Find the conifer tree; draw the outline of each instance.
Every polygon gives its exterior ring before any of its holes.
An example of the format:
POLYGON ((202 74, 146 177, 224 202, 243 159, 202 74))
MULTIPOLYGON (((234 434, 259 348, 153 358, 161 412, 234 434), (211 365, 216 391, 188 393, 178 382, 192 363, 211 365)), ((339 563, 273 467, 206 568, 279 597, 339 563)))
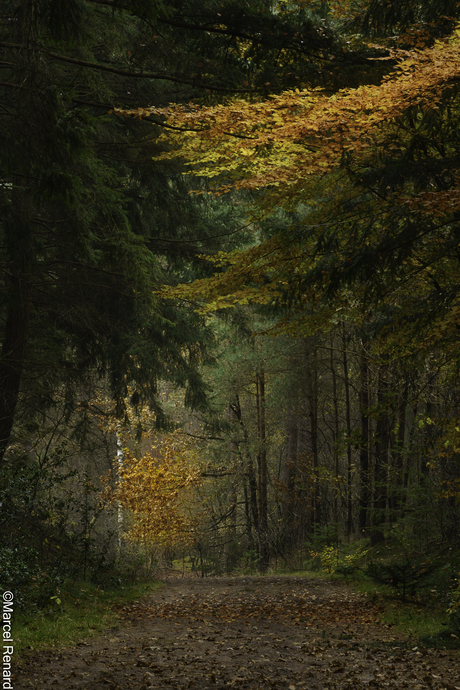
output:
POLYGON ((2 307, 0 379, 0 457, 5 451, 18 413, 32 419, 35 412, 53 404, 54 391, 65 385, 69 401, 76 382, 88 373, 108 376, 114 393, 121 402, 130 381, 162 416, 156 400, 156 379, 167 376, 187 389, 187 403, 198 407, 204 404, 204 391, 197 369, 207 336, 200 317, 157 299, 152 292, 156 284, 209 273, 200 255, 218 250, 222 237, 235 232, 235 221, 229 220, 229 209, 203 197, 191 197, 177 165, 151 163, 152 155, 161 151, 156 132, 147 124, 118 121, 108 115, 109 108, 132 105, 141 99, 161 106, 173 100, 258 90, 267 79, 278 80, 299 53, 307 66, 321 43, 332 40, 306 17, 279 17, 255 3, 244 10, 238 2, 221 4, 174 3, 104 0, 9 0, 2 5, 0 83, 0 142, 1 266, 0 298, 2 307), (316 44, 305 48, 302 31, 315 36, 316 44))

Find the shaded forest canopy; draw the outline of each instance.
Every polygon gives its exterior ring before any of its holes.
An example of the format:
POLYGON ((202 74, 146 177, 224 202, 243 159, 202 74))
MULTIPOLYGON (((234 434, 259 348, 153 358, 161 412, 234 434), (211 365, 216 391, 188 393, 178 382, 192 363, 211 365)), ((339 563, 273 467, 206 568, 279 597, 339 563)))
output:
MULTIPOLYGON (((459 121, 460 27, 457 3, 303 2, 152 2, 145 0, 13 0, 2 3, 0 30, 0 233, 0 340, 0 465, 1 585, 16 581, 24 599, 48 605, 59 582, 80 575, 102 581, 114 572, 150 572, 156 563, 182 558, 203 575, 254 567, 264 573, 274 562, 304 566, 321 558, 327 570, 327 549, 341 540, 368 540, 372 547, 392 539, 412 554, 445 553, 458 542, 460 524, 459 253, 459 121)), ((355 568, 363 549, 345 565, 355 568)))

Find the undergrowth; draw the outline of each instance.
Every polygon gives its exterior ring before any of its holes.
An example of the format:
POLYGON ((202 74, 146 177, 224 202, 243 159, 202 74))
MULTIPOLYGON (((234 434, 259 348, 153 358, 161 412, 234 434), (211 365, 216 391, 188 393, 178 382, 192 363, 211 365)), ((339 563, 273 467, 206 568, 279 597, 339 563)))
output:
POLYGON ((115 604, 132 602, 161 587, 161 583, 152 582, 109 588, 103 588, 82 580, 66 586, 60 593, 59 604, 55 605, 52 611, 36 611, 32 617, 26 610, 15 611, 13 623, 14 641, 14 658, 16 663, 28 651, 72 646, 95 636, 105 629, 117 629, 120 619, 114 608, 115 604))
POLYGON ((347 581, 356 590, 367 595, 373 603, 378 604, 382 610, 381 624, 390 629, 408 636, 410 641, 419 646, 446 649, 460 649, 460 632, 451 608, 455 593, 456 581, 454 577, 460 555, 451 549, 445 550, 434 548, 428 553, 402 551, 398 546, 390 544, 369 550, 365 563, 347 577, 347 581))
MULTIPOLYGON (((309 552, 310 558, 304 561, 303 568, 290 573, 310 577, 320 577, 348 584, 356 591, 366 594, 381 610, 381 624, 394 632, 407 636, 409 645, 447 649, 460 649, 460 552, 442 544, 425 545, 422 549, 419 544, 390 535, 384 543, 372 548, 366 539, 344 544, 321 533, 311 545, 309 552)), ((272 574, 287 574, 283 568, 272 574)))

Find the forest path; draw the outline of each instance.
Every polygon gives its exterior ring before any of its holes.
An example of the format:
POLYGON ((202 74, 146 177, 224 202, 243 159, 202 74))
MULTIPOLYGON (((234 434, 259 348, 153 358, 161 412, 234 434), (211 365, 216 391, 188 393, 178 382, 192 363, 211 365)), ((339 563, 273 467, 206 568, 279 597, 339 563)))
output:
POLYGON ((121 627, 73 648, 39 653, 29 657, 14 682, 15 690, 43 690, 48 687, 64 690, 134 690, 194 688, 198 690, 296 690, 354 688, 422 688, 460 690, 460 666, 458 653, 435 650, 403 649, 397 644, 404 639, 378 623, 378 611, 361 595, 352 592, 348 587, 322 580, 293 577, 221 577, 208 579, 188 578, 165 580, 165 587, 146 600, 124 607, 120 611, 123 619, 121 627))

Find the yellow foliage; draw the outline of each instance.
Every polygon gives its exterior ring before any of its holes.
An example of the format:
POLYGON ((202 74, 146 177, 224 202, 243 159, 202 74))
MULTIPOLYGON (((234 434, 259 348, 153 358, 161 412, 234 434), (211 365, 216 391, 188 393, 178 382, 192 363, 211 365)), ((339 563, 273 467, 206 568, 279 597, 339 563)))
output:
POLYGON ((122 508, 132 513, 134 522, 126 536, 131 541, 153 542, 168 545, 180 543, 194 543, 194 529, 197 523, 196 518, 187 516, 182 507, 191 489, 200 483, 200 472, 198 460, 195 453, 188 447, 186 441, 176 433, 156 438, 152 444, 151 451, 144 453, 139 459, 132 452, 126 451, 115 489, 110 491, 106 495, 109 501, 119 503, 122 508))
POLYGON ((101 499, 105 505, 118 505, 128 519, 123 522, 130 525, 124 537, 131 541, 138 541, 169 546, 180 543, 192 543, 195 539, 195 528, 200 517, 194 512, 192 516, 186 513, 187 500, 193 492, 193 488, 199 485, 201 469, 197 449, 180 431, 161 434, 154 431, 155 414, 146 406, 133 407, 129 402, 130 394, 125 402, 126 414, 122 424, 116 416, 114 403, 101 394, 98 398, 85 405, 91 416, 98 420, 98 427, 109 435, 116 435, 123 448, 123 460, 114 459, 112 473, 100 479, 105 486, 101 499), (116 480, 114 485, 110 480, 114 475, 116 480))
MULTIPOLYGON (((221 175, 231 179, 230 187, 255 189, 273 187, 270 202, 286 204, 286 194, 305 192, 310 179, 337 169, 345 155, 356 162, 371 149, 388 148, 398 127, 397 120, 411 108, 420 108, 423 112, 436 110, 444 92, 458 80, 460 72, 460 43, 455 32, 451 40, 439 41, 429 48, 402 51, 392 50, 390 57, 399 59, 396 71, 386 77, 380 85, 366 85, 329 95, 319 89, 290 90, 261 102, 234 101, 227 106, 199 107, 195 105, 172 105, 164 109, 152 108, 114 112, 142 117, 152 115, 166 119, 169 126, 174 128, 164 135, 173 150, 163 154, 163 159, 180 155, 201 176, 215 177, 221 175)), ((227 181, 220 189, 229 189, 227 181)))
MULTIPOLYGON (((367 85, 330 94, 318 88, 286 91, 260 102, 233 100, 224 106, 200 107, 194 104, 116 112, 139 117, 151 116, 167 126, 165 159, 180 156, 195 174, 214 178, 218 194, 231 189, 265 190, 255 196, 259 215, 267 215, 277 206, 292 211, 301 201, 307 210, 303 228, 289 229, 250 249, 219 256, 215 265, 226 268, 210 278, 160 291, 161 297, 191 300, 204 313, 247 303, 295 305, 288 318, 277 327, 284 333, 312 332, 333 322, 339 310, 356 323, 365 318, 361 306, 370 295, 364 293, 371 278, 361 279, 354 265, 363 266, 367 255, 376 263, 376 276, 383 283, 374 289, 397 308, 399 329, 380 334, 382 350, 410 355, 417 346, 421 352, 442 343, 445 348, 456 348, 460 309, 455 301, 424 327, 424 335, 416 334, 412 310, 416 301, 431 294, 434 286, 456 284, 457 260, 450 245, 448 223, 456 218, 460 200, 460 171, 451 164, 447 183, 439 184, 428 179, 425 191, 419 191, 410 176, 411 161, 422 164, 426 160, 455 160, 451 149, 457 146, 458 100, 449 97, 460 81, 460 26, 450 36, 427 47, 421 27, 413 27, 402 39, 401 45, 414 45, 413 50, 386 49, 386 55, 398 65, 379 85, 367 85), (369 171, 379 169, 392 159, 402 168, 397 182, 382 187, 369 181, 369 171), (388 268, 398 245, 399 270, 391 273, 388 268), (334 306, 327 305, 329 286, 334 285, 334 306), (335 293, 336 277, 344 277, 340 294, 335 293), (410 229, 410 241, 404 237, 404 224, 410 229), (409 170, 407 182, 403 168, 406 160, 409 170), (415 232, 419 219, 424 231, 415 232), (382 236, 388 242, 380 251, 382 236)), ((330 3, 331 14, 361 12, 359 0, 330 3)), ((316 0, 305 0, 314 7, 316 0)))
POLYGON ((339 567, 355 568, 361 560, 365 557, 369 550, 360 545, 354 553, 347 555, 341 561, 338 547, 330 546, 325 546, 321 552, 310 552, 310 557, 320 559, 322 570, 330 574, 334 573, 339 567))

